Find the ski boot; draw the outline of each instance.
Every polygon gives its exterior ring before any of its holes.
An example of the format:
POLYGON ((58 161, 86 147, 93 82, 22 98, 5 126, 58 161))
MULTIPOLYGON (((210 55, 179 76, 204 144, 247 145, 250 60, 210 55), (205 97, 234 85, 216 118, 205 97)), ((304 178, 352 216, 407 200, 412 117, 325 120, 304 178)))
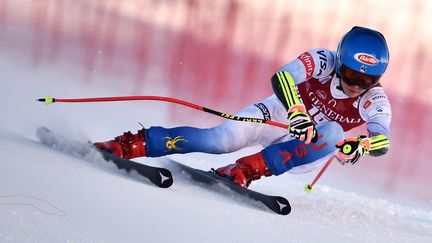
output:
POLYGON ((253 180, 258 180, 262 175, 267 177, 272 175, 267 166, 261 152, 255 154, 238 159, 234 164, 230 164, 226 166, 216 169, 214 172, 220 176, 229 178, 231 180, 236 184, 244 188, 247 188, 253 180))
POLYGON ((107 151, 121 158, 129 159, 146 156, 145 137, 145 132, 144 128, 138 131, 137 134, 132 134, 130 131, 126 132, 122 135, 115 137, 114 140, 110 140, 105 142, 97 142, 93 144, 96 148, 107 151))

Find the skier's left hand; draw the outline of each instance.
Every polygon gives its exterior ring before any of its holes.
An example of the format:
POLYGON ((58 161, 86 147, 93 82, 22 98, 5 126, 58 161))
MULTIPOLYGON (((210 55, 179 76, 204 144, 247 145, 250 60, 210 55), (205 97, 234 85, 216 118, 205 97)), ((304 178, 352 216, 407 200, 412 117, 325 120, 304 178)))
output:
POLYGON ((339 150, 337 154, 342 165, 344 165, 348 163, 351 164, 355 164, 360 158, 366 154, 368 154, 371 144, 370 140, 368 137, 364 136, 358 136, 356 137, 350 137, 343 140, 339 142, 336 146, 339 150))

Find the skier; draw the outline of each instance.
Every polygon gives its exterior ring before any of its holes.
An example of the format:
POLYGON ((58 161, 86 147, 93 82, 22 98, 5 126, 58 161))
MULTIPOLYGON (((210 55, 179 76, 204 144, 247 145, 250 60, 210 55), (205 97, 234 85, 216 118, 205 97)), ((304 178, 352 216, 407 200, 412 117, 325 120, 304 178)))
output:
POLYGON ((262 124, 241 122, 228 120, 215 127, 205 129, 190 127, 165 128, 157 126, 139 130, 137 134, 127 132, 110 141, 94 143, 96 147, 107 150, 120 157, 129 159, 142 156, 157 157, 177 153, 201 152, 216 154, 228 153, 250 146, 261 145, 265 148, 259 152, 239 159, 234 163, 217 169, 215 173, 231 179, 234 183, 247 188, 251 182, 263 176, 279 175, 285 172, 294 173, 304 173, 309 172, 323 164, 327 159, 336 154, 341 164, 355 164, 363 155, 379 156, 385 154, 389 147, 389 130, 391 119, 391 109, 389 101, 379 82, 387 67, 389 59, 389 52, 385 39, 380 32, 367 28, 355 26, 342 37, 336 52, 325 49, 315 49, 305 52, 291 62, 281 67, 271 78, 274 94, 258 103, 246 107, 236 115, 246 117, 270 119, 281 122, 288 120, 289 127, 288 131, 280 128, 262 124), (345 138, 344 132, 366 123, 368 134, 345 138))

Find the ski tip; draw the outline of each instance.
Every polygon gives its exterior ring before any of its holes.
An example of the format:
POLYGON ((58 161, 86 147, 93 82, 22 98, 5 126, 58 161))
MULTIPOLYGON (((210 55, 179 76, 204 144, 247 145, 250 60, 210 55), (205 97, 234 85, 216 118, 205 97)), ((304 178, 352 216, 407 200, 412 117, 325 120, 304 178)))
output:
POLYGON ((36 99, 38 100, 36 101, 43 102, 48 105, 49 104, 51 104, 55 102, 55 98, 47 96, 48 97, 36 99))
POLYGON ((173 180, 172 178, 168 180, 167 180, 163 183, 158 186, 161 188, 168 188, 172 186, 173 184, 173 180))
POLYGON ((270 209, 275 212, 281 215, 286 215, 290 214, 291 210, 291 206, 289 202, 286 198, 278 196, 274 198, 277 203, 277 206, 271 207, 270 209))
POLYGON ((172 174, 169 170, 165 169, 161 169, 159 172, 159 177, 160 175, 159 181, 156 179, 151 180, 153 183, 157 185, 161 188, 169 188, 173 183, 173 178, 172 174))

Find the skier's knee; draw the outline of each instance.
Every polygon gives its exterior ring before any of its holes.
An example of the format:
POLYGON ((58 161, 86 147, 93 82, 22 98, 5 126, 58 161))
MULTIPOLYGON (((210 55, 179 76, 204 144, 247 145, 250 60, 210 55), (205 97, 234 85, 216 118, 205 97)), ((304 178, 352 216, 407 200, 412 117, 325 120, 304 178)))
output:
POLYGON ((324 143, 324 142, 328 144, 336 149, 335 145, 344 138, 344 132, 342 128, 338 123, 334 122, 327 122, 321 124, 316 127, 317 130, 319 135, 319 139, 317 143, 318 144, 324 143))

